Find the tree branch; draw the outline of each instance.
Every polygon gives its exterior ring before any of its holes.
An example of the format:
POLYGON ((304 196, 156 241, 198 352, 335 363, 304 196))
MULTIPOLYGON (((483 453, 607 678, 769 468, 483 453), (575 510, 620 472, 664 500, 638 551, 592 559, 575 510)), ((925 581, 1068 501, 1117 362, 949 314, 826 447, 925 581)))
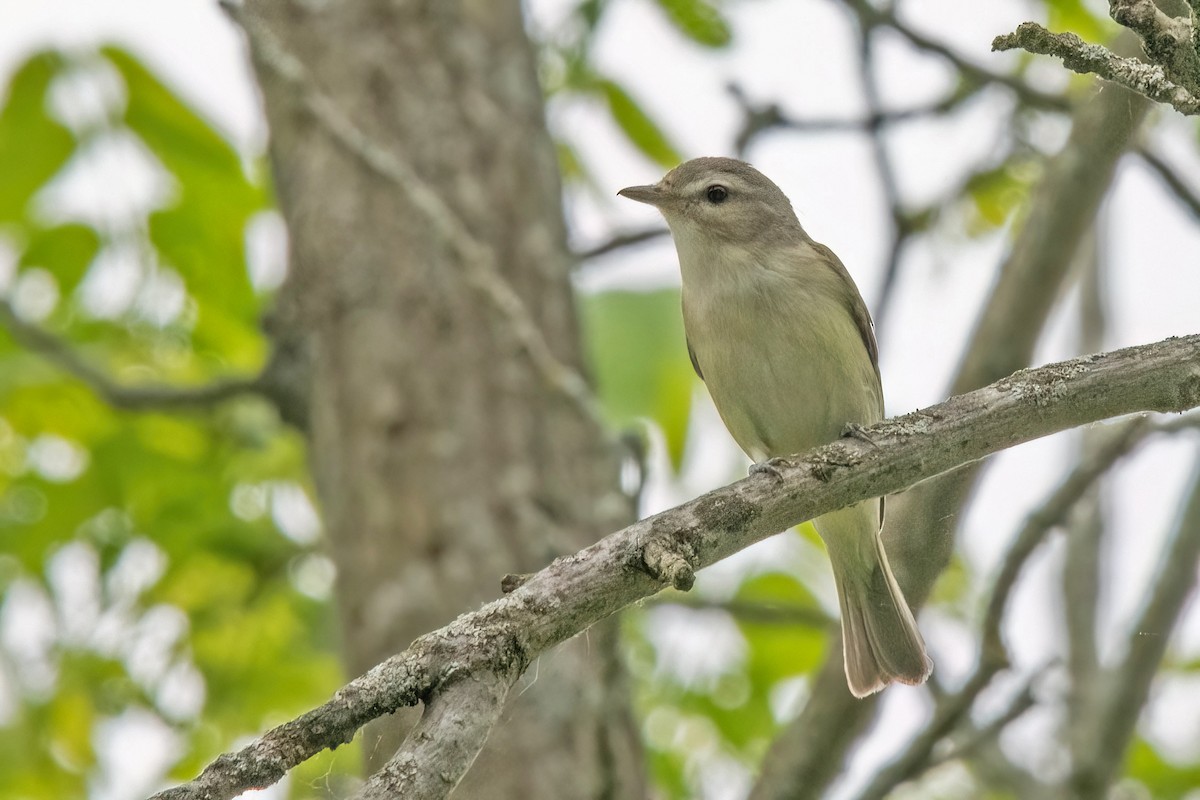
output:
POLYGON ((1075 797, 1098 800, 1108 796, 1108 787, 1120 765, 1150 691, 1151 685, 1165 653, 1171 632, 1196 581, 1196 570, 1200 557, 1200 465, 1198 461, 1188 496, 1157 573, 1150 583, 1152 594, 1128 634, 1128 652, 1123 661, 1100 677, 1094 699, 1100 706, 1092 729, 1092 746, 1081 752, 1086 758, 1074 766, 1068 783, 1075 797))
POLYGON ((1023 103, 1034 107, 1064 110, 1069 109, 1069 101, 1061 95, 1045 92, 1031 85, 1018 76, 994 72, 969 60, 946 45, 916 30, 900 20, 890 8, 880 8, 865 0, 841 0, 859 19, 861 24, 867 27, 882 25, 890 27, 910 42, 915 48, 938 55, 951 63, 962 77, 971 82, 981 84, 999 84, 1012 90, 1023 103))
MULTIPOLYGON (((870 443, 848 438, 776 463, 781 479, 752 476, 625 528, 578 553, 558 559, 509 594, 415 641, 412 646, 345 686, 327 704, 270 731, 244 749, 218 758, 194 781, 156 795, 159 800, 227 799, 249 788, 262 788, 322 749, 346 743, 365 722, 421 700, 430 708, 451 704, 412 734, 401 752, 416 753, 422 740, 482 741, 496 717, 490 713, 474 719, 454 711, 479 694, 462 688, 478 676, 496 676, 511 683, 538 655, 633 602, 680 583, 682 574, 710 565, 762 539, 828 511, 898 490, 1002 449, 1080 424, 1139 411, 1179 412, 1200 405, 1200 334, 1021 371, 992 385, 869 428, 870 443)), ((466 747, 455 747, 453 761, 432 764, 456 781, 475 755, 466 747)), ((443 797, 453 786, 445 783, 428 797, 443 797)))
POLYGON ((251 393, 269 395, 262 375, 215 381, 206 385, 189 388, 162 386, 125 386, 117 383, 102 371, 87 363, 69 344, 58 337, 20 318, 7 300, 0 299, 0 323, 19 344, 36 353, 87 385, 114 408, 133 411, 206 408, 233 397, 251 393))
POLYGON ((573 257, 577 263, 587 261, 608 254, 617 250, 639 244, 668 235, 670 230, 661 226, 657 227, 619 233, 595 245, 573 252, 573 257))
POLYGON ((1169 105, 1185 115, 1200 115, 1200 89, 1193 85, 1184 85, 1173 80, 1168 69, 1159 63, 1151 64, 1119 56, 1101 45, 1088 44, 1073 33, 1055 34, 1034 22, 1024 22, 1012 33, 995 37, 992 44, 993 51, 1004 51, 1022 49, 1032 53, 1054 56, 1062 59, 1064 66, 1080 74, 1093 74, 1118 84, 1158 102, 1169 105))
MULTIPOLYGON (((1098 483, 1079 499, 1065 523, 1065 552, 1061 574, 1061 585, 1066 633, 1066 667, 1070 680, 1065 711, 1067 750, 1073 754, 1081 752, 1094 720, 1094 679, 1100 667, 1096 637, 1101 575, 1101 552, 1106 533, 1103 489, 1098 483)), ((1079 313, 1078 342, 1082 352, 1102 349, 1107 317, 1104 299, 1104 264, 1097 232, 1106 226, 1099 220, 1089 233, 1079 252, 1079 313)), ((1081 432, 1079 450, 1081 460, 1086 461, 1102 448, 1112 431, 1109 427, 1095 426, 1081 432)))
MULTIPOLYGON (((875 308, 875 324, 881 328, 884 324, 898 276, 903 251, 913 231, 909 218, 904 212, 897 175, 888 145, 886 129, 877 124, 868 129, 872 155, 892 227, 880 295, 875 308)), ((870 117, 878 120, 883 112, 883 102, 875 71, 873 43, 874 29, 863 26, 859 26, 859 77, 870 117)))
POLYGON ((401 747, 382 769, 376 772, 354 796, 358 800, 416 800, 445 797, 458 783, 474 761, 499 717, 509 690, 519 676, 514 662, 507 661, 507 675, 486 671, 481 674, 465 674, 450 687, 435 694, 427 701, 422 717, 410 732, 401 747))
POLYGON ((1196 221, 1200 222, 1200 193, 1193 189, 1179 177, 1177 171, 1173 168, 1157 153, 1147 147, 1141 146, 1135 151, 1147 166, 1165 183, 1167 187, 1180 203, 1188 210, 1196 221))

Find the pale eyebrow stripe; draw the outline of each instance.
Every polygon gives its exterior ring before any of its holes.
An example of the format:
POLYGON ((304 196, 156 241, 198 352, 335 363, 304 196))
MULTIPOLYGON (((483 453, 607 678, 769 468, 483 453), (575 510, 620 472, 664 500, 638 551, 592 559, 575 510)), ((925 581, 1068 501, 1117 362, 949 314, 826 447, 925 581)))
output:
POLYGON ((719 184, 731 190, 746 191, 749 185, 741 177, 729 172, 723 172, 716 175, 705 177, 701 176, 693 179, 683 186, 684 193, 696 189, 705 188, 714 184, 719 184))

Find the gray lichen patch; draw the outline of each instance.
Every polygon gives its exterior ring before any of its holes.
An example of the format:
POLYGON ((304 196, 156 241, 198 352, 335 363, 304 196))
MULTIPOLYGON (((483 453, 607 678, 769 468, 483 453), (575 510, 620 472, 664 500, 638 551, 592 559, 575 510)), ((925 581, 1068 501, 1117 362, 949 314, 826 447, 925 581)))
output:
POLYGON ((695 510, 696 517, 701 526, 706 529, 719 532, 737 531, 745 529, 751 522, 761 516, 762 510, 758 505, 734 495, 703 498, 697 504, 695 510))
POLYGON ((1070 381, 1088 372, 1092 357, 1084 357, 1049 367, 1044 367, 1037 370, 1021 370, 996 385, 997 390, 1011 393, 1015 399, 1029 399, 1038 407, 1059 399, 1066 395, 1070 388, 1070 381))
POLYGON ((889 423, 886 430, 888 434, 900 437, 908 437, 928 434, 939 421, 940 417, 918 410, 898 418, 889 423))

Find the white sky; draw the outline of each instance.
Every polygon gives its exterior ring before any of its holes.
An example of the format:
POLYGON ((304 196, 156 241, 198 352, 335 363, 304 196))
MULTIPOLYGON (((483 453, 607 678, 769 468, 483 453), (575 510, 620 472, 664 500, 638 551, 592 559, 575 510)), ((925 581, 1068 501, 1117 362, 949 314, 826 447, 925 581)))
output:
MULTIPOLYGON (((594 49, 598 69, 626 85, 659 119, 685 156, 728 154, 740 119, 724 85, 735 80, 755 99, 774 99, 792 114, 815 117, 852 116, 862 110, 850 29, 840 7, 830 0, 764 0, 726 4, 735 26, 735 49, 714 53, 681 40, 649 0, 617 0, 594 49)), ((51 45, 72 48, 114 42, 134 51, 244 149, 261 150, 266 132, 240 37, 214 3, 194 0, 50 0, 38 3, 0 0, 0 81, 33 50, 51 45)), ((1200 228, 1136 161, 1123 166, 1101 222, 1108 253, 1110 322, 1106 349, 1200 331, 1200 228)), ((1008 240, 999 234, 978 242, 943 236, 910 249, 886 326, 879 333, 889 414, 902 413, 940 400, 1008 240)), ((876 303, 887 236, 882 199, 866 142, 843 135, 807 136, 780 134, 761 138, 748 157, 788 193, 809 233, 839 252, 871 305, 876 303)), ((1197 452, 1195 439, 1149 446, 1117 469, 1111 486, 1113 542, 1102 619, 1125 624, 1137 610, 1197 452)), ((662 173, 625 143, 601 108, 582 102, 554 109, 552 124, 575 143, 601 183, 601 191, 575 194, 567 203, 578 241, 600 240, 618 226, 642 227, 656 221, 653 210, 614 197, 621 186, 655 181, 662 173)), ((965 521, 962 548, 975 570, 990 575, 1022 518, 1050 490, 1069 462, 1069 437, 1061 436, 1014 449, 993 460, 985 483, 965 521)), ((1007 105, 1003 93, 990 92, 956 119, 907 125, 890 140, 904 197, 915 205, 936 197, 952 182, 964 162, 994 152, 1007 105)), ((989 53, 990 39, 1035 14, 1020 0, 968 4, 957 0, 908 0, 905 18, 983 66, 1002 70, 1012 58, 989 53)), ((1027 668, 1042 663, 1062 633, 1047 621, 1058 604, 1052 555, 1033 568, 1018 592, 1010 636, 1020 664, 1027 668)), ((885 103, 899 109, 937 98, 950 74, 937 58, 918 55, 901 41, 880 47, 885 103)), ((671 504, 731 478, 742 462, 710 411, 699 415, 712 438, 695 450, 681 485, 654 484, 651 506, 671 504)), ((589 271, 583 287, 677 284, 673 248, 662 241, 609 258, 589 271)), ((921 704, 915 691, 889 689, 882 736, 876 736, 854 756, 857 777, 894 747, 896 731, 913 726, 921 704)), ((1200 166, 1194 129, 1171 112, 1160 111, 1153 141, 1185 170, 1184 177, 1200 191, 1200 166)), ((936 660, 952 675, 970 666, 959 639, 925 615, 936 660)), ((1073 355, 1073 318, 1060 314, 1037 351, 1037 363, 1073 355)), ((1162 724, 1160 733, 1177 752, 1195 752, 1197 730, 1162 724)), ((563 0, 530 0, 535 24, 551 24, 569 4, 563 0)), ((1200 655, 1200 615, 1191 613, 1180 646, 1200 655)), ((744 563, 772 558, 786 543, 778 539, 743 557, 744 563)), ((1048 60, 1035 71, 1055 88, 1063 82, 1062 70, 1048 60)), ((1062 140, 1063 127, 1048 123, 1038 134, 1047 145, 1062 140)), ((1111 648, 1116 628, 1109 628, 1101 640, 1111 648)), ((700 582, 720 585, 720 571, 700 582)))

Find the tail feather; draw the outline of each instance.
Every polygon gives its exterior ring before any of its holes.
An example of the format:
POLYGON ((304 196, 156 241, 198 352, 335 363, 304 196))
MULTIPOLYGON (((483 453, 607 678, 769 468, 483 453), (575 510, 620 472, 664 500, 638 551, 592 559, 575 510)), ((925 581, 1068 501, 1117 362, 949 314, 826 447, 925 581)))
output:
POLYGON ((924 682, 933 668, 913 616, 891 570, 879 535, 871 533, 872 546, 846 547, 842 541, 829 547, 841 608, 845 669, 850 690, 857 697, 865 697, 894 682, 916 685, 924 682))

